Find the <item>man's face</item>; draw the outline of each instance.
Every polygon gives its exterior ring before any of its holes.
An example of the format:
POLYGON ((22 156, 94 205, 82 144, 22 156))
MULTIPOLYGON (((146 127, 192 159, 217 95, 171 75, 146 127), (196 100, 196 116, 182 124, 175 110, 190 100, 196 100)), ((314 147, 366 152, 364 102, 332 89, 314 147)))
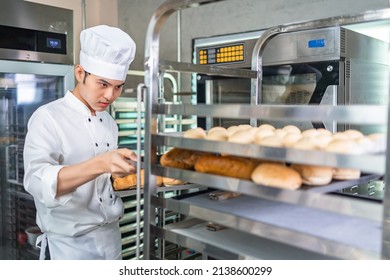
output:
POLYGON ((88 73, 84 71, 84 75, 81 82, 79 80, 78 89, 78 94, 75 95, 85 104, 86 104, 93 114, 97 111, 100 112, 106 110, 112 102, 114 102, 120 95, 123 89, 124 81, 114 80, 101 77, 88 73))

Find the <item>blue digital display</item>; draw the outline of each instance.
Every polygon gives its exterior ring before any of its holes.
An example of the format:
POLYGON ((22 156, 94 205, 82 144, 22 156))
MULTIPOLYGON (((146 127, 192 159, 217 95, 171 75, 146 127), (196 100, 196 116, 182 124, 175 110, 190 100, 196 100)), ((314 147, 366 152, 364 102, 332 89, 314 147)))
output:
POLYGON ((325 47, 325 39, 315 39, 317 40, 312 40, 308 41, 308 47, 311 48, 321 48, 325 47))
POLYGON ((60 49, 61 47, 61 41, 60 39, 48 38, 47 39, 47 47, 49 48, 60 49))

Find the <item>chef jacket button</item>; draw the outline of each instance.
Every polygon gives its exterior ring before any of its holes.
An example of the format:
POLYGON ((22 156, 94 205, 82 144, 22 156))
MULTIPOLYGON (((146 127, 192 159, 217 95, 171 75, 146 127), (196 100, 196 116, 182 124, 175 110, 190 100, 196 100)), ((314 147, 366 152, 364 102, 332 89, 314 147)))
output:
POLYGON ((102 202, 102 198, 99 198, 100 202, 102 202))
POLYGON ((91 118, 88 118, 88 121, 91 122, 91 118))
POLYGON ((112 200, 113 197, 110 193, 110 197, 112 200))
POLYGON ((108 142, 107 145, 108 148, 110 146, 108 142))
POLYGON ((95 143, 95 146, 98 147, 98 143, 95 143))
POLYGON ((100 118, 100 122, 102 122, 102 118, 100 118))

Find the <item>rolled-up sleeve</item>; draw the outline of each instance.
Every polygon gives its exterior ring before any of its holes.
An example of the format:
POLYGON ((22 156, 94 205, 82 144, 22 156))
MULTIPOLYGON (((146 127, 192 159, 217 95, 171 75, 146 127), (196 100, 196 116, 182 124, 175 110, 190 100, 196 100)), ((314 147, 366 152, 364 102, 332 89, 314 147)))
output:
POLYGON ((24 187, 27 192, 31 194, 34 198, 50 208, 64 204, 71 199, 72 194, 64 195, 60 197, 56 198, 57 188, 58 172, 65 166, 60 163, 62 157, 60 141, 57 132, 56 124, 45 110, 37 110, 30 119, 28 125, 28 129, 25 141, 24 150, 24 167, 25 171, 24 180, 24 187))

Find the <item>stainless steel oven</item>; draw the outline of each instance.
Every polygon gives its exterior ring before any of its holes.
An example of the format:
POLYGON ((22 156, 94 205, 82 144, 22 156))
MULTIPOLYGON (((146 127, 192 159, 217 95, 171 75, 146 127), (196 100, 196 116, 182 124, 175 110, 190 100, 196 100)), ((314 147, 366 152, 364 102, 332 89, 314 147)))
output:
POLYGON ((28 227, 35 225, 35 207, 32 197, 23 190, 23 149, 28 120, 33 112, 40 106, 61 97, 65 94, 66 89, 74 87, 73 11, 24 1, 3 0, 0 12, 0 154, 0 176, 0 199, 1 217, 0 222, 1 259, 33 259, 38 258, 38 251, 25 242, 24 230, 28 227))
MULTIPOLYGON (((342 27, 331 27, 320 29, 280 34, 274 37, 266 44, 263 54, 263 68, 262 93, 256 101, 260 104, 317 104, 326 105, 371 104, 386 104, 388 100, 388 43, 342 27)), ((194 39, 193 43, 194 63, 204 65, 214 65, 239 68, 251 68, 251 61, 254 45, 264 31, 251 32, 194 39)), ((215 103, 251 103, 251 79, 232 79, 213 76, 198 75, 193 79, 197 94, 197 102, 210 104, 215 103)), ((294 124, 304 129, 315 127, 324 127, 334 132, 346 129, 349 124, 325 123, 298 123, 294 124)), ((221 125, 226 127, 238 123, 233 119, 216 119, 198 118, 198 125, 207 128, 217 125, 221 125)), ((356 128, 367 133, 384 129, 370 126, 356 128)))

